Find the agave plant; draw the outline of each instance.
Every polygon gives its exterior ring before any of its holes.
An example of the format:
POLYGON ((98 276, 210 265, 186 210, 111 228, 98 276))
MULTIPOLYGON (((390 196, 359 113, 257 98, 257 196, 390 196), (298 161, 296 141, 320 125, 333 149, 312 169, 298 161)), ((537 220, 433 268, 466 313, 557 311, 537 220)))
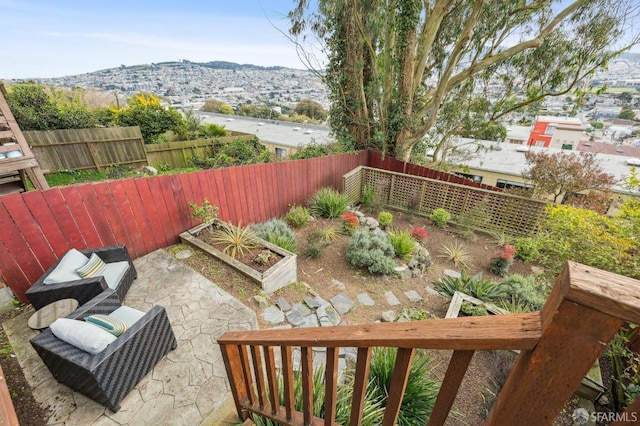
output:
POLYGON ((224 245, 223 252, 234 258, 238 255, 242 256, 247 251, 256 247, 256 235, 250 226, 242 227, 240 223, 237 227, 230 224, 222 223, 219 228, 214 230, 212 234, 212 241, 224 245))
POLYGON ((455 242, 443 245, 442 247, 441 254, 437 256, 444 258, 453 262, 456 267, 468 267, 472 266, 473 258, 471 254, 467 248, 461 243, 455 240, 455 242))
POLYGON ((495 301, 505 296, 507 292, 507 287, 490 279, 484 278, 481 272, 470 277, 466 273, 463 269, 459 278, 455 278, 446 276, 434 282, 436 289, 450 297, 457 291, 464 293, 486 302, 495 301))

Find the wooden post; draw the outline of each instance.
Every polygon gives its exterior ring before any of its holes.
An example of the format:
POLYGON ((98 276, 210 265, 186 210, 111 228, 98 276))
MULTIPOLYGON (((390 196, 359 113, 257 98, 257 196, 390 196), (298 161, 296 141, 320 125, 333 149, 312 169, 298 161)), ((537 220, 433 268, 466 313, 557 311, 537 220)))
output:
POLYGON ((521 352, 485 424, 490 425, 530 424, 543 425, 551 424, 558 412, 574 392, 582 379, 603 352, 609 342, 626 320, 636 322, 640 321, 640 281, 568 261, 542 311, 542 335, 538 343, 532 350, 521 352))

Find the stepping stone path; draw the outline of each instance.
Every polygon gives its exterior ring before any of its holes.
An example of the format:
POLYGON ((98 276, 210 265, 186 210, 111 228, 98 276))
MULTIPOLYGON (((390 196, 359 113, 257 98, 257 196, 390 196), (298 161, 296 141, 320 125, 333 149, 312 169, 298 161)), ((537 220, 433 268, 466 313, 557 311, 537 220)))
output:
POLYGON ((422 298, 417 291, 413 290, 411 290, 404 293, 408 299, 412 302, 417 302, 422 300, 422 298))
POLYGON ((269 322, 271 324, 279 324, 285 321, 285 316, 283 313, 278 307, 274 306, 268 306, 263 313, 263 317, 265 321, 269 322))
POLYGON ((365 306, 375 306, 375 301, 366 293, 361 293, 357 295, 358 302, 362 305, 365 306))
POLYGON ((355 306, 351 299, 344 293, 341 293, 330 299, 331 303, 335 308, 340 315, 344 315, 356 307, 355 306))
POLYGON ((396 297, 392 291, 388 291, 384 293, 384 295, 386 302, 391 306, 396 306, 401 304, 397 297, 396 297))
POLYGON ((291 310, 291 305, 282 297, 281 297, 276 300, 275 304, 284 312, 291 310))
POLYGON ((424 290, 431 295, 437 296, 441 294, 434 288, 428 285, 427 285, 424 290))
POLYGON ((448 269, 443 270, 443 274, 449 277, 454 278, 461 278, 461 274, 460 272, 448 269))

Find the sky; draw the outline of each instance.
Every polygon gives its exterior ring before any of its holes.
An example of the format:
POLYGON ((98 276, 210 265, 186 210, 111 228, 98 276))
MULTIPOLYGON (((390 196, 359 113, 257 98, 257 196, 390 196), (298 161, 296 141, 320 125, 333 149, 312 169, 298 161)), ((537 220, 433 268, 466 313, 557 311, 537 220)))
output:
POLYGON ((205 62, 217 60, 266 66, 283 66, 301 69, 305 68, 297 56, 295 47, 278 29, 287 33, 286 13, 293 7, 293 0, 111 0, 107 1, 77 0, 0 0, 0 14, 2 21, 0 28, 1 45, 0 52, 0 79, 13 79, 59 77, 116 67, 184 59, 196 62, 205 62))

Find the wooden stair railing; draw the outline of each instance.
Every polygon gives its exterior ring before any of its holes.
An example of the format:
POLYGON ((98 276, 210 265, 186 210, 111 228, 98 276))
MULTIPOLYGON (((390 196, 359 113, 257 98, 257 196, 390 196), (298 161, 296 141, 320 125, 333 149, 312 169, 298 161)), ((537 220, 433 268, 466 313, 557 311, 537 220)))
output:
MULTIPOLYGON (((454 350, 428 425, 442 425, 446 419, 475 350, 521 350, 520 354, 485 424, 490 425, 550 424, 620 327, 627 321, 640 323, 640 281, 568 261, 541 313, 469 317, 397 323, 366 324, 331 327, 227 332, 218 339, 239 418, 244 419, 255 413, 285 425, 335 425, 338 350, 341 346, 358 348, 350 421, 350 425, 358 425, 361 419, 372 347, 392 347, 399 348, 382 425, 395 425, 403 396, 415 348, 454 350), (312 352, 313 347, 326 348, 325 393, 325 419, 313 417, 312 377, 313 373, 312 352), (294 409, 292 347, 301 347, 303 409, 300 413, 294 409), (280 346, 284 395, 284 407, 274 395, 279 395, 273 349, 280 346)), ((638 405, 637 400, 628 410, 638 405)))

